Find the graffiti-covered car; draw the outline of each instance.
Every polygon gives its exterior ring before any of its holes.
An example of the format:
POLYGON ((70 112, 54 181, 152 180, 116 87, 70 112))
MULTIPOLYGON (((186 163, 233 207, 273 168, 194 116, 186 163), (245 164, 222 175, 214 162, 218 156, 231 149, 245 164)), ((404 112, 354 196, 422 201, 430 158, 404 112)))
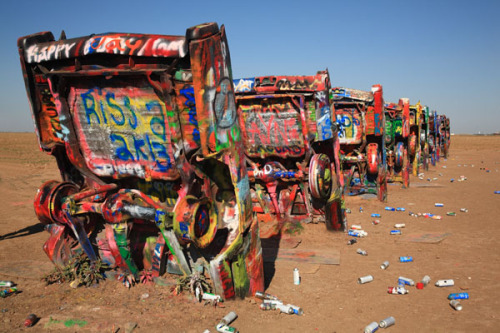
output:
POLYGON ((419 163, 423 166, 424 170, 428 170, 430 153, 430 148, 429 143, 430 139, 429 116, 429 107, 422 104, 422 111, 420 115, 420 146, 421 154, 419 163))
POLYGON ((419 173, 421 150, 421 146, 420 139, 421 141, 420 133, 421 135, 422 107, 419 101, 416 105, 410 105, 410 125, 409 148, 409 153, 410 159, 412 166, 412 172, 414 176, 417 176, 419 173))
POLYGON ((145 275, 160 276, 164 261, 172 270, 187 277, 202 276, 209 280, 213 290, 224 298, 247 295, 263 289, 263 267, 258 225, 253 219, 248 177, 236 113, 229 53, 224 26, 208 23, 186 29, 185 36, 109 33, 66 39, 64 34, 56 41, 50 31, 19 38, 18 45, 26 87, 41 150, 56 158, 62 181, 51 180, 41 186, 35 198, 35 212, 51 235, 43 248, 54 265, 62 267, 78 253, 84 252, 92 263, 103 261, 123 275, 130 284, 145 275))
POLYGON ((342 185, 347 193, 351 195, 370 193, 377 194, 380 201, 387 201, 387 183, 386 174, 387 170, 384 133, 385 123, 383 92, 381 85, 373 85, 371 91, 365 91, 354 89, 337 87, 331 89, 331 99, 334 103, 341 150, 342 185))
POLYGON ((246 157, 248 171, 250 176, 253 205, 261 225, 263 237, 278 233, 287 221, 296 221, 311 222, 324 221, 328 230, 340 230, 344 228, 344 219, 342 190, 340 184, 339 146, 334 119, 334 110, 330 107, 329 98, 330 81, 328 71, 320 71, 316 75, 306 76, 262 76, 235 80, 236 101, 246 157))
POLYGON ((450 124, 450 119, 445 115, 441 115, 439 116, 440 120, 439 124, 440 124, 439 130, 440 144, 441 150, 444 158, 448 158, 449 153, 449 149, 451 141, 450 124))
POLYGON ((431 163, 434 167, 439 160, 441 147, 440 143, 441 139, 440 138, 440 119, 437 115, 437 111, 432 111, 429 117, 429 140, 428 138, 429 146, 429 152, 431 160, 431 163))
POLYGON ((390 182, 401 182, 403 188, 408 188, 410 184, 411 165, 408 153, 409 141, 409 100, 406 98, 401 98, 398 103, 389 103, 384 105, 385 115, 385 139, 387 162, 387 180, 390 182))

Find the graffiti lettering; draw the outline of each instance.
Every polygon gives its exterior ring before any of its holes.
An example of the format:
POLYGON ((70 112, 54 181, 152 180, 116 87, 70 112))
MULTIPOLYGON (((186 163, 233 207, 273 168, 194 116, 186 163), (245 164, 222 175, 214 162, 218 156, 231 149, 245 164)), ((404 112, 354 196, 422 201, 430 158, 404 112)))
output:
POLYGON ((341 143, 349 144, 351 143, 355 143, 361 140, 362 132, 360 117, 361 116, 353 112, 344 112, 337 114, 336 118, 339 129, 338 134, 341 143))
POLYGON ((199 144, 200 140, 200 135, 198 125, 195 100, 194 93, 194 89, 192 86, 188 86, 185 88, 180 90, 180 94, 186 99, 184 103, 185 107, 188 111, 189 118, 188 119, 189 124, 193 125, 193 128, 191 132, 194 141, 199 144))
POLYGON ((318 83, 316 80, 312 82, 310 82, 306 79, 301 80, 299 79, 294 80, 288 79, 281 79, 276 83, 276 87, 280 90, 297 90, 310 89, 314 89, 316 84, 318 83))
POLYGON ((252 91, 255 83, 255 79, 253 78, 249 78, 247 79, 237 79, 233 80, 235 92, 237 93, 244 92, 248 92, 252 91))
POLYGON ((68 58, 72 49, 77 43, 72 43, 70 44, 54 44, 46 46, 39 48, 38 45, 33 45, 29 47, 26 51, 25 55, 27 63, 55 60, 65 57, 68 58))
POLYGON ((151 88, 143 88, 132 91, 128 89, 114 88, 95 88, 86 90, 75 88, 72 92, 75 101, 74 107, 77 118, 84 136, 85 147, 84 152, 86 158, 100 175, 111 175, 116 171, 120 174, 129 174, 144 177, 145 173, 144 167, 153 171, 162 173, 171 169, 173 159, 169 154, 168 150, 171 146, 168 134, 165 107, 151 88))

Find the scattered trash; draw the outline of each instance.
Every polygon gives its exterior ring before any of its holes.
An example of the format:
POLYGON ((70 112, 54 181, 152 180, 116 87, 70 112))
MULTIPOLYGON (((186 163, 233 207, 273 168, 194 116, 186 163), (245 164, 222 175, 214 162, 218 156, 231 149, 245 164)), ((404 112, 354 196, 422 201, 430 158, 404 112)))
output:
POLYGON ((405 285, 414 286, 415 284, 414 280, 412 280, 412 279, 400 276, 398 279, 398 284, 401 285, 405 285))
POLYGON ((403 257, 399 257, 399 261, 402 263, 409 262, 413 262, 413 257, 411 256, 401 256, 403 257))
POLYGON ((401 230, 391 230, 390 233, 392 235, 400 235, 402 234, 401 230))
POLYGON ((5 287, 9 288, 15 286, 16 284, 14 282, 10 281, 0 281, 0 287, 5 287))
POLYGON ((233 327, 228 326, 221 323, 220 323, 216 325, 216 330, 221 333, 238 333, 238 331, 233 327))
POLYGON ((461 311, 462 310, 462 306, 458 300, 451 300, 449 304, 450 304, 451 307, 457 311, 461 311))
POLYGON ((145 300, 145 299, 149 298, 150 294, 149 296, 149 293, 146 293, 142 294, 140 298, 141 300, 145 300))
POLYGON ((358 248, 357 251, 357 253, 363 256, 367 256, 367 254, 368 256, 367 251, 363 250, 358 248))
POLYGON ((297 315, 302 315, 303 313, 303 309, 300 307, 294 305, 288 304, 286 305, 290 307, 293 309, 293 313, 297 315))
POLYGON ((226 325, 230 325, 238 316, 237 315, 234 311, 231 311, 225 316, 221 319, 220 323, 222 323, 226 325))
POLYGON ((372 215, 371 213, 371 217, 375 217, 380 218, 381 216, 381 215, 377 213, 373 213, 372 215))
POLYGON ((385 270, 386 269, 387 269, 389 265, 389 261, 385 261, 381 264, 380 268, 385 270))
POLYGON ((34 314, 29 314, 31 315, 28 315, 24 322, 24 326, 26 327, 30 327, 34 326, 37 322, 39 318, 34 314))
POLYGON ((221 296, 205 292, 204 294, 203 292, 201 299, 207 302, 208 303, 212 303, 213 305, 217 305, 218 303, 222 301, 221 296))
POLYGON ((362 229, 361 225, 353 225, 355 224, 351 225, 351 229, 356 230, 362 230, 362 229))
POLYGON ((235 312, 231 311, 224 317, 221 320, 217 325, 216 328, 217 331, 223 333, 236 333, 238 332, 234 327, 228 326, 237 318, 237 314, 235 312))
POLYGON ((398 294, 402 295, 410 293, 409 292, 404 286, 400 285, 397 287, 388 287, 388 293, 391 294, 398 294))
POLYGON ((372 275, 368 275, 363 277, 358 278, 358 282, 359 284, 363 284, 373 281, 373 277, 372 275))
POLYGON ((377 219, 377 220, 372 221, 373 226, 374 225, 376 225, 380 224, 380 220, 377 219))
POLYGON ((447 212, 446 215, 449 216, 456 216, 456 213, 451 211, 452 212, 447 212))
POLYGON ((363 212, 363 208, 364 207, 360 206, 359 211, 361 214, 363 212))
POLYGON ((467 292, 463 292, 461 293, 453 293, 449 294, 447 298, 450 300, 455 299, 469 299, 469 294, 467 292))
POLYGON ((357 241, 357 239, 355 238, 351 239, 347 242, 347 245, 351 245, 356 243, 357 241))
POLYGON ((347 208, 345 210, 346 213, 351 214, 352 213, 351 209, 347 208))
POLYGON ((452 178, 451 177, 450 182, 454 182, 454 179, 452 178))
POLYGON ((397 206, 396 211, 403 211, 404 213, 405 209, 406 208, 401 207, 398 207, 397 206))
POLYGON ((409 212, 409 216, 416 217, 418 217, 418 215, 412 212, 409 212))
POLYGON ((500 191, 494 191, 494 194, 500 194, 500 191))
POLYGON ((453 286, 454 284, 454 280, 450 279, 446 280, 438 280, 435 284, 435 286, 440 287, 444 287, 453 286))
POLYGON ((431 219, 437 220, 441 220, 442 218, 442 216, 440 215, 431 215, 431 219))
POLYGON ((442 203, 435 203, 435 207, 444 207, 444 204, 442 203))
POLYGON ((293 273, 293 277, 294 285, 299 285, 301 281, 299 270, 298 268, 294 268, 293 273))
POLYGON ((358 237, 365 237, 369 234, 366 231, 362 230, 354 230, 350 229, 348 230, 348 234, 349 236, 358 237))
POLYGON ((276 304, 268 303, 264 303, 264 302, 259 305, 260 309, 267 311, 268 310, 275 310, 276 308, 276 304))
POLYGON ((388 211, 394 211, 397 210, 393 207, 385 207, 385 210, 388 211))
POLYGON ((365 327, 364 332, 365 333, 372 333, 376 331, 379 327, 379 324, 377 322, 373 322, 371 323, 365 327))
POLYGON ((394 227, 397 228, 405 228, 405 224, 403 223, 399 223, 401 224, 395 224, 394 227))
POLYGON ((466 208, 461 208, 460 211, 466 213, 468 212, 468 209, 466 208))
POLYGON ((255 298, 256 297, 263 300, 278 300, 278 297, 270 294, 259 291, 258 290, 255 294, 255 298))
POLYGON ((423 277, 421 281, 421 283, 424 285, 422 286, 427 286, 431 280, 431 278, 427 275, 423 277))
POLYGON ((395 318, 391 316, 381 321, 380 321, 379 325, 381 328, 385 328, 390 327, 390 326, 395 325, 395 318))
POLYGON ((416 284, 416 289, 423 289, 424 287, 423 283, 419 282, 416 284))
POLYGON ((15 294, 19 292, 17 288, 18 287, 12 287, 0 291, 0 297, 4 298, 9 296, 13 294, 15 294))

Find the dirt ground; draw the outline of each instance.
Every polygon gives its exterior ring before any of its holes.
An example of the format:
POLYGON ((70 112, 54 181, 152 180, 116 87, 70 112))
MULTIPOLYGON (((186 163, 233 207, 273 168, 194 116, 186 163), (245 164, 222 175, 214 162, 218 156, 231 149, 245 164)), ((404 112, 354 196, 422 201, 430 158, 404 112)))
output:
POLYGON ((399 184, 389 185, 388 203, 357 197, 346 197, 346 205, 353 211, 348 216, 348 224, 360 224, 369 235, 353 245, 346 245, 350 237, 343 233, 328 233, 322 224, 305 225, 301 233, 293 237, 299 244, 296 250, 307 250, 319 253, 340 253, 340 264, 329 265, 278 260, 273 264, 266 264, 266 275, 270 282, 267 292, 276 295, 285 302, 301 306, 305 313, 301 316, 281 314, 276 311, 261 311, 256 300, 248 299, 224 302, 224 307, 214 307, 195 302, 189 295, 173 296, 169 285, 139 285, 128 290, 115 281, 106 281, 95 288, 72 288, 67 284, 46 286, 41 277, 53 268, 42 249, 48 235, 38 222, 33 209, 33 198, 38 187, 46 180, 59 178, 55 160, 39 151, 35 135, 30 133, 0 133, 0 236, 0 279, 15 281, 22 292, 0 300, 0 331, 69 332, 203 332, 207 329, 216 333, 215 326, 226 313, 234 310, 239 316, 232 326, 243 332, 360 332, 371 322, 393 316, 397 323, 386 330, 393 332, 500 332, 500 261, 499 238, 500 195, 493 192, 500 190, 500 136, 453 136, 449 158, 426 171, 423 180, 412 176, 410 189, 401 189, 399 184), (398 277, 403 276, 419 282, 425 274, 431 276, 431 283, 421 291, 411 286, 407 295, 392 295, 387 293, 387 286, 396 286, 398 277), (470 299, 461 301, 463 311, 455 311, 449 306, 448 293, 469 292, 470 299), (22 324, 30 312, 41 318, 34 327, 26 328, 22 324), (408 212, 440 214, 443 220, 409 216, 408 212), (439 288, 433 284, 440 279, 454 279, 455 286, 439 288), (400 236, 389 234, 396 222, 406 224, 400 236), (293 285, 293 267, 301 271, 301 285, 293 285), (358 277, 373 275, 374 281, 358 285, 358 277), (382 214, 379 225, 372 224, 371 212, 382 214), (384 206, 405 207, 405 212, 385 211, 384 206), (399 256, 413 256, 414 262, 399 263, 399 256), (358 247, 368 252, 367 257, 356 254, 358 247), (390 262, 388 269, 382 270, 379 265, 386 260, 390 262), (449 211, 455 211, 457 216, 446 216, 449 211), (443 208, 435 207, 437 202, 445 204, 443 208), (467 180, 459 182, 459 176, 465 176, 467 180), (460 208, 468 208, 468 213, 461 212, 460 208))

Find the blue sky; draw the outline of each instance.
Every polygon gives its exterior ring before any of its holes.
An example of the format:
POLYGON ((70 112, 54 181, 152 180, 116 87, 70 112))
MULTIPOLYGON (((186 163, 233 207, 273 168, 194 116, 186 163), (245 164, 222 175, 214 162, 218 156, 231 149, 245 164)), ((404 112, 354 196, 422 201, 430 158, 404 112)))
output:
POLYGON ((383 84, 385 101, 396 101, 401 97, 409 97, 412 105, 418 101, 451 118, 452 133, 485 133, 500 132, 500 1, 496 0, 374 1, 355 0, 347 1, 259 1, 151 1, 147 0, 133 1, 63 1, 57 0, 35 1, 18 1, 6 0, 1 9, 0 32, 0 131, 34 131, 17 52, 17 38, 41 31, 52 31, 57 38, 63 29, 70 38, 105 32, 127 32, 184 35, 186 28, 204 22, 215 22, 226 25, 234 78, 268 75, 310 75, 321 69, 329 68, 332 85, 367 90, 375 83, 383 84))

